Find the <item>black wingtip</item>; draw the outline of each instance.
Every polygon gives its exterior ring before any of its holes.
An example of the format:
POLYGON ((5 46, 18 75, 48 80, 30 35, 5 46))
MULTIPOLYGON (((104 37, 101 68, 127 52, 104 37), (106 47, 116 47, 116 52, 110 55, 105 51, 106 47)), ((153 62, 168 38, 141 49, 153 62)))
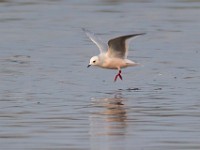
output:
POLYGON ((139 34, 135 34, 135 36, 144 35, 147 33, 137 33, 139 34))
POLYGON ((84 27, 80 28, 84 31, 86 30, 84 27))
POLYGON ((86 33, 89 33, 92 32, 87 29, 83 27, 82 28, 81 27, 82 31, 86 33))
POLYGON ((83 27, 80 29, 84 32, 88 31, 83 27))

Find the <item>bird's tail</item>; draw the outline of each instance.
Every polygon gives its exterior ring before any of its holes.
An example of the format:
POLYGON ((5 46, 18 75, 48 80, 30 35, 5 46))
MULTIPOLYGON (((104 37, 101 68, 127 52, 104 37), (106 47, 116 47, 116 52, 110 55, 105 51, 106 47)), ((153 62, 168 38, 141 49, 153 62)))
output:
POLYGON ((136 66, 140 64, 135 62, 134 62, 128 59, 125 60, 127 65, 130 66, 136 66))

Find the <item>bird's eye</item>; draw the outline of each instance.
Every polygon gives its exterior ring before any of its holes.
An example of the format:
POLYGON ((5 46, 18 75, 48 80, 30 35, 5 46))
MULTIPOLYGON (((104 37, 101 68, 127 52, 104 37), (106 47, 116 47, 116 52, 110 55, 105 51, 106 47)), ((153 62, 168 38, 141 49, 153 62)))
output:
POLYGON ((95 61, 94 59, 93 63, 97 62, 95 61))

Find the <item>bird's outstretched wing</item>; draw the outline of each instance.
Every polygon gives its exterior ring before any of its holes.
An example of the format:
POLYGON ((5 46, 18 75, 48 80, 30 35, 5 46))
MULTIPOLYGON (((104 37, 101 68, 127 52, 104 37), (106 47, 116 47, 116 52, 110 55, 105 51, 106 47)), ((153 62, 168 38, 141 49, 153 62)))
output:
POLYGON ((138 34, 134 34, 122 36, 115 38, 112 39, 108 41, 108 47, 109 45, 108 51, 108 53, 107 51, 109 57, 125 58, 127 58, 128 52, 128 45, 127 40, 134 37, 145 34, 146 33, 142 33, 138 34))
POLYGON ((82 29, 91 40, 93 42, 96 44, 100 51, 100 53, 102 53, 106 52, 108 48, 107 44, 106 44, 99 38, 93 33, 90 31, 84 28, 82 28, 82 29))

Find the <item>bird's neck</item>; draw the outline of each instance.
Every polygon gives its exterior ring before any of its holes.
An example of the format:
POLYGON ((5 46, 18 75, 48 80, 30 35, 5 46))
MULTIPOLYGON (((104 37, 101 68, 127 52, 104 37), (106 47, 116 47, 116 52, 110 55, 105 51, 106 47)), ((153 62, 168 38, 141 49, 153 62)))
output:
POLYGON ((103 53, 102 53, 98 56, 99 58, 100 66, 104 66, 102 65, 104 64, 106 55, 103 53))

